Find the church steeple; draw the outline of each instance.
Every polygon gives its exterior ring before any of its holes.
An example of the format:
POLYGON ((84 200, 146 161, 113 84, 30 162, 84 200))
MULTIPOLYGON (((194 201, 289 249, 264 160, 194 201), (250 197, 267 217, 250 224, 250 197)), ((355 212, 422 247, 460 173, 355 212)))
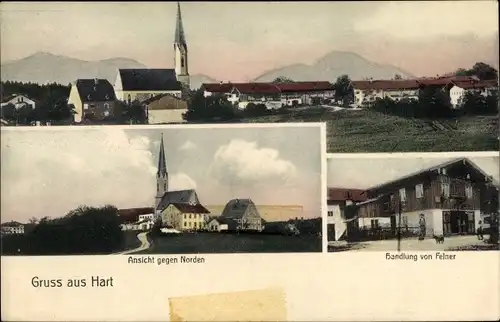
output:
POLYGON ((160 202, 166 192, 168 192, 169 187, 168 186, 169 181, 165 155, 163 137, 162 133, 161 139, 159 155, 158 160, 158 166, 156 179, 157 181, 157 191, 155 199, 155 213, 160 202))
POLYGON ((177 2, 177 16, 175 34, 175 43, 178 44, 183 45, 187 48, 187 44, 185 38, 184 30, 183 28, 181 11, 179 2, 177 2))
POLYGON ((190 82, 189 78, 188 63, 188 51, 185 33, 183 26, 180 4, 178 1, 177 6, 177 13, 175 33, 174 42, 174 63, 177 80, 182 83, 185 87, 189 88, 190 82))

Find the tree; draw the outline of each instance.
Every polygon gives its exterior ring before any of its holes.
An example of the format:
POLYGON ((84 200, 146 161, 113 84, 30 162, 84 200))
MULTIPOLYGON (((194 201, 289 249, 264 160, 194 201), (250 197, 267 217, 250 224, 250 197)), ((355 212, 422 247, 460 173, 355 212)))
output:
POLYGON ((244 115, 252 117, 257 116, 262 116, 267 114, 268 112, 268 110, 265 104, 258 104, 250 103, 245 107, 244 111, 244 115))
POLYGON ((16 122, 17 120, 17 112, 16 107, 12 104, 7 104, 1 108, 2 118, 8 121, 16 122))
POLYGON ((471 72, 472 73, 482 80, 490 80, 497 79, 498 75, 498 73, 496 69, 489 65, 485 63, 481 62, 478 62, 472 67, 471 72))
POLYGON ((227 99, 224 95, 213 95, 205 98, 203 90, 199 89, 191 98, 188 103, 188 110, 183 117, 188 121, 217 120, 228 120, 233 119, 237 116, 236 109, 227 99))
POLYGON ((277 84, 295 83, 293 82, 295 81, 287 77, 281 76, 279 76, 270 83, 277 84))
POLYGON ((416 112, 416 117, 440 118, 444 118, 452 116, 452 110, 449 95, 442 90, 438 88, 427 87, 419 92, 418 109, 416 112))
POLYGON ((334 85, 335 92, 335 96, 336 100, 342 100, 344 105, 347 105, 352 102, 354 94, 352 84, 350 79, 348 75, 342 75, 337 78, 337 79, 334 85))

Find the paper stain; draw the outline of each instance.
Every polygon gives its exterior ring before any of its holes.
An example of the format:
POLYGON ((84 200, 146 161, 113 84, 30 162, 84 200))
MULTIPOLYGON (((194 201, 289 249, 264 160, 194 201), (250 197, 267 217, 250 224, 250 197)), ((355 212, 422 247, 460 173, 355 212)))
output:
POLYGON ((195 321, 224 321, 239 322, 262 321, 286 321, 286 302, 283 290, 279 288, 271 288, 269 289, 257 290, 190 296, 169 299, 170 317, 170 321, 174 322, 195 321))

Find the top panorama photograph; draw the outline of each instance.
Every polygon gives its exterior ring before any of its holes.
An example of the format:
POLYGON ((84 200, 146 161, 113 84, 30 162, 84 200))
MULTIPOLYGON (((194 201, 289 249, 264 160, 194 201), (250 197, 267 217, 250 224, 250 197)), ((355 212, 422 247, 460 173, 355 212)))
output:
POLYGON ((167 2, 161 3, 139 2, 79 2, 1 3, 1 126, 31 126, 139 124, 192 124, 306 122, 325 122, 327 126, 327 149, 329 153, 382 152, 498 151, 498 72, 499 58, 498 9, 496 1, 368 2, 167 2))

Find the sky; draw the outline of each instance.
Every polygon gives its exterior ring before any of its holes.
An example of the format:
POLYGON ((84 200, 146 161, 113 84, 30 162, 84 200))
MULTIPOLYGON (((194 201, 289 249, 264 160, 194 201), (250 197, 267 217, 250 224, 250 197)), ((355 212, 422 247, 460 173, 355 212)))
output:
POLYGON ((467 157, 484 171, 491 176, 499 183, 500 173, 500 157, 492 151, 491 156, 467 156, 467 152, 461 155, 446 156, 446 153, 438 153, 429 155, 424 157, 405 157, 403 153, 396 157, 385 158, 379 157, 353 157, 329 158, 327 162, 327 181, 328 187, 360 189, 365 189, 394 180, 421 170, 462 157, 467 157))
POLYGON ((36 133, 32 130, 2 130, 1 151, 1 222, 13 220, 24 222, 33 217, 60 217, 80 205, 99 206, 110 204, 119 208, 140 207, 153 207, 156 190, 156 174, 161 133, 163 133, 170 190, 195 188, 202 205, 224 205, 230 200, 236 198, 250 198, 258 205, 302 205, 304 210, 304 217, 319 217, 321 205, 321 158, 326 156, 321 150, 321 132, 318 126, 297 127, 225 128, 193 128, 185 127, 172 129, 125 129, 118 127, 101 127, 97 129, 85 129, 41 130, 36 133))
MULTIPOLYGON (((453 71, 460 67, 470 68, 477 60, 498 64, 498 1, 436 1, 312 2, 226 2, 181 2, 183 21, 189 49, 190 74, 204 74, 217 79, 238 81, 251 79, 273 69, 295 63, 310 63, 334 50, 355 52, 377 63, 394 65, 418 76, 432 76, 453 71)), ((1 62, 22 58, 40 51, 87 60, 97 60, 115 57, 125 57, 135 59, 151 68, 159 67, 168 68, 173 66, 173 46, 176 12, 176 2, 85 3, 39 2, 1 2, 1 62)))

